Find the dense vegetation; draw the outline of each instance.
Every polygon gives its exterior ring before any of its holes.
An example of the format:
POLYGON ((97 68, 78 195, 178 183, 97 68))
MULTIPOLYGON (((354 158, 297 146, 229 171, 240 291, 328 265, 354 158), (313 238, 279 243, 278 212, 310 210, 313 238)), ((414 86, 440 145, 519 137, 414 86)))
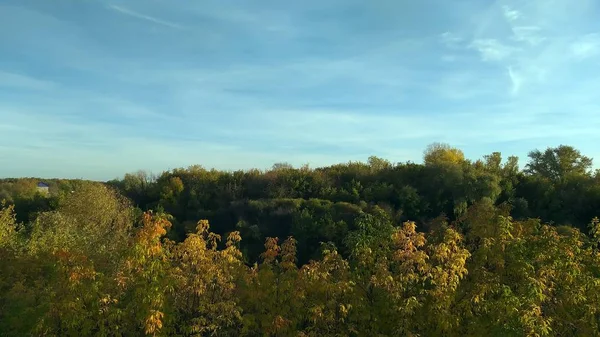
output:
POLYGON ((50 196, 41 195, 34 189, 39 179, 0 180, 0 199, 6 199, 0 211, 0 336, 135 336, 140 335, 205 336, 600 336, 600 222, 594 217, 600 213, 600 173, 591 171, 592 161, 568 145, 531 152, 524 170, 520 170, 515 156, 503 161, 498 152, 474 162, 465 159, 461 151, 439 143, 426 149, 423 164, 393 163, 372 156, 367 163, 351 163, 316 169, 296 168, 281 164, 268 171, 225 172, 194 167, 167 171, 156 177, 140 172, 106 183, 50 179, 50 196))

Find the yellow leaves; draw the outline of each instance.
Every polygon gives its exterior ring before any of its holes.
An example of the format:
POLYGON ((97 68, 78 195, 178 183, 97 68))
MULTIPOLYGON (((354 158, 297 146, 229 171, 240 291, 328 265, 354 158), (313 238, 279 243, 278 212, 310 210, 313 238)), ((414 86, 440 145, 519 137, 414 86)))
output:
POLYGON ((448 144, 438 143, 433 143, 427 147, 424 153, 424 161, 425 165, 453 164, 459 164, 465 160, 464 153, 459 149, 450 147, 448 144))
POLYGON ((112 296, 110 295, 106 295, 105 297, 101 298, 99 302, 104 305, 111 304, 116 304, 119 302, 118 299, 110 297, 112 296))
POLYGON ((289 319, 286 319, 280 315, 277 315, 274 319, 271 326, 272 326, 271 329, 268 329, 270 333, 277 333, 282 331, 286 329, 290 326, 291 322, 289 319))
POLYGON ((284 270, 295 269, 296 267, 296 240, 290 236, 281 246, 281 256, 282 258, 281 265, 284 270))
MULTIPOLYGON (((600 306, 600 281, 596 278, 600 263, 597 248, 575 231, 565 233, 534 222, 519 222, 494 214, 476 217, 469 224, 483 223, 484 229, 473 229, 477 235, 468 236, 469 251, 460 232, 451 225, 441 226, 431 233, 418 233, 415 222, 407 222, 378 236, 381 231, 376 227, 360 238, 369 243, 347 260, 330 245, 324 246, 322 258, 314 260, 298 269, 296 265, 297 241, 290 237, 280 244, 278 238, 267 238, 263 255, 264 264, 246 267, 238 244, 242 239, 239 232, 228 233, 224 249, 219 245, 221 237, 211 231, 207 220, 198 221, 197 231, 179 243, 168 242, 163 237, 170 224, 167 219, 151 213, 143 214, 142 226, 122 242, 125 247, 112 268, 103 267, 88 252, 65 245, 53 245, 44 258, 52 260, 51 270, 58 280, 41 293, 54 301, 40 326, 50 335, 74 335, 64 331, 103 335, 119 334, 124 335, 206 335, 219 336, 302 335, 306 336, 391 335, 438 336, 477 335, 594 335, 598 329, 596 319, 600 306)), ((28 293, 30 275, 22 272, 11 288, 13 299, 29 296, 33 299, 28 304, 45 299, 28 293)), ((12 222, 10 212, 0 213, 3 222, 12 222)))
POLYGON ((13 241, 15 238, 16 216, 13 205, 8 206, 7 207, 3 200, 0 206, 0 247, 14 243, 13 241))
POLYGON ((596 245, 600 245, 600 220, 598 217, 594 217, 591 222, 588 226, 590 231, 590 235, 593 239, 595 241, 596 245))
POLYGON ((209 232, 209 222, 202 219, 198 224, 198 232, 188 236, 185 241, 173 247, 173 262, 178 266, 172 272, 176 285, 177 291, 172 295, 177 314, 190 318, 180 324, 180 329, 196 334, 218 335, 218 332, 230 325, 238 324, 241 319, 241 314, 236 303, 235 294, 236 286, 235 281, 241 265, 240 259, 242 255, 237 246, 241 238, 238 232, 229 233, 225 250, 217 250, 217 243, 221 238, 216 234, 209 232))
POLYGON ((241 242, 242 240, 242 238, 239 231, 232 231, 228 236, 226 244, 226 247, 231 247, 235 246, 241 242))
POLYGON ((339 310, 341 314, 343 317, 347 317, 349 313, 352 308, 352 305, 350 304, 345 304, 347 305, 341 304, 339 304, 339 310))
POLYGON ((314 323, 316 323, 320 321, 323 317, 324 316, 323 311, 323 305, 316 305, 310 309, 311 317, 311 321, 314 323))
POLYGON ((278 257, 281 250, 281 249, 277 243, 278 243, 278 238, 267 238, 265 244, 265 252, 262 253, 261 256, 265 264, 270 264, 274 262, 277 257, 278 257))
POLYGON ((99 314, 101 315, 105 314, 109 312, 111 306, 117 305, 120 301, 116 298, 114 298, 109 294, 100 299, 99 302, 99 314))
POLYGON ((416 232, 416 223, 408 221, 404 223, 402 227, 398 230, 394 231, 392 235, 392 239, 396 246, 404 250, 409 251, 414 251, 419 248, 425 245, 426 241, 424 234, 416 232))
MULTIPOLYGON (((469 251, 461 245, 462 241, 462 236, 452 229, 449 228, 444 231, 442 242, 428 247, 429 254, 431 258, 431 263, 436 267, 429 270, 433 283, 437 285, 438 290, 442 292, 453 291, 459 285, 459 281, 467 274, 466 262, 470 255, 469 251)), ((442 293, 436 295, 442 297, 442 293)))
MULTIPOLYGON (((421 248, 425 245, 426 241, 424 234, 416 232, 416 226, 414 222, 406 222, 401 228, 394 231, 392 235, 392 240, 394 249, 393 259, 398 265, 399 271, 408 275, 415 272, 413 271, 424 272, 426 269, 425 265, 428 258, 426 253, 421 248)), ((411 278, 409 275, 407 278, 411 278)))
POLYGON ((202 235, 207 234, 209 230, 210 226, 208 220, 201 220, 197 223, 196 230, 197 234, 202 235))
POLYGON ((152 310, 149 316, 146 318, 145 323, 145 333, 148 335, 154 334, 158 332, 162 329, 163 325, 163 323, 164 313, 161 312, 157 310, 152 310))

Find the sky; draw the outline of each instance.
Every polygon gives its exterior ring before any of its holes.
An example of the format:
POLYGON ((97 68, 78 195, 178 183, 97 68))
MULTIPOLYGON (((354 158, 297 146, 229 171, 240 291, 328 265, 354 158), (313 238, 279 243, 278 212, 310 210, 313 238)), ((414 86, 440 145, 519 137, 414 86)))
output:
POLYGON ((154 172, 197 164, 210 168, 227 169, 268 168, 278 162, 315 167, 349 161, 365 161, 372 154, 394 162, 421 161, 423 150, 432 142, 444 142, 461 149, 473 160, 495 151, 519 156, 523 167, 529 151, 564 144, 573 146, 600 162, 600 95, 600 0, 452 0, 305 0, 301 1, 157 0, 0 0, 0 177, 53 177, 107 180, 141 169, 154 172))

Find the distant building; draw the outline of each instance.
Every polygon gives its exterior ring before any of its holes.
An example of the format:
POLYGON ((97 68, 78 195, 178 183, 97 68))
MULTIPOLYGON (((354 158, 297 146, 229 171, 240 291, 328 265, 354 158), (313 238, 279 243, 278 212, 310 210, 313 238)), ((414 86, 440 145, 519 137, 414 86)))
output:
POLYGON ((49 194, 49 185, 43 182, 39 182, 37 185, 37 191, 42 194, 47 195, 49 194))

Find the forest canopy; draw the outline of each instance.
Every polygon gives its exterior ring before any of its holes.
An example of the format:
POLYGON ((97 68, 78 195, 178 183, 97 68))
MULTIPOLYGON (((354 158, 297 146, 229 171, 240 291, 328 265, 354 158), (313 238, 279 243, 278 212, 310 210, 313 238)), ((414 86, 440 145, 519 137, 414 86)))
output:
POLYGON ((446 144, 433 144, 424 151, 423 164, 397 163, 371 156, 366 163, 354 162, 313 169, 281 163, 268 170, 228 171, 208 170, 200 166, 170 170, 155 176, 142 170, 108 182, 44 179, 49 191, 46 195, 35 188, 42 179, 0 179, 0 317, 0 336, 437 336, 599 336, 600 327, 600 220, 600 171, 592 171, 592 160, 568 145, 532 151, 522 171, 515 156, 504 159, 498 151, 474 161, 465 158, 463 152, 446 144))

